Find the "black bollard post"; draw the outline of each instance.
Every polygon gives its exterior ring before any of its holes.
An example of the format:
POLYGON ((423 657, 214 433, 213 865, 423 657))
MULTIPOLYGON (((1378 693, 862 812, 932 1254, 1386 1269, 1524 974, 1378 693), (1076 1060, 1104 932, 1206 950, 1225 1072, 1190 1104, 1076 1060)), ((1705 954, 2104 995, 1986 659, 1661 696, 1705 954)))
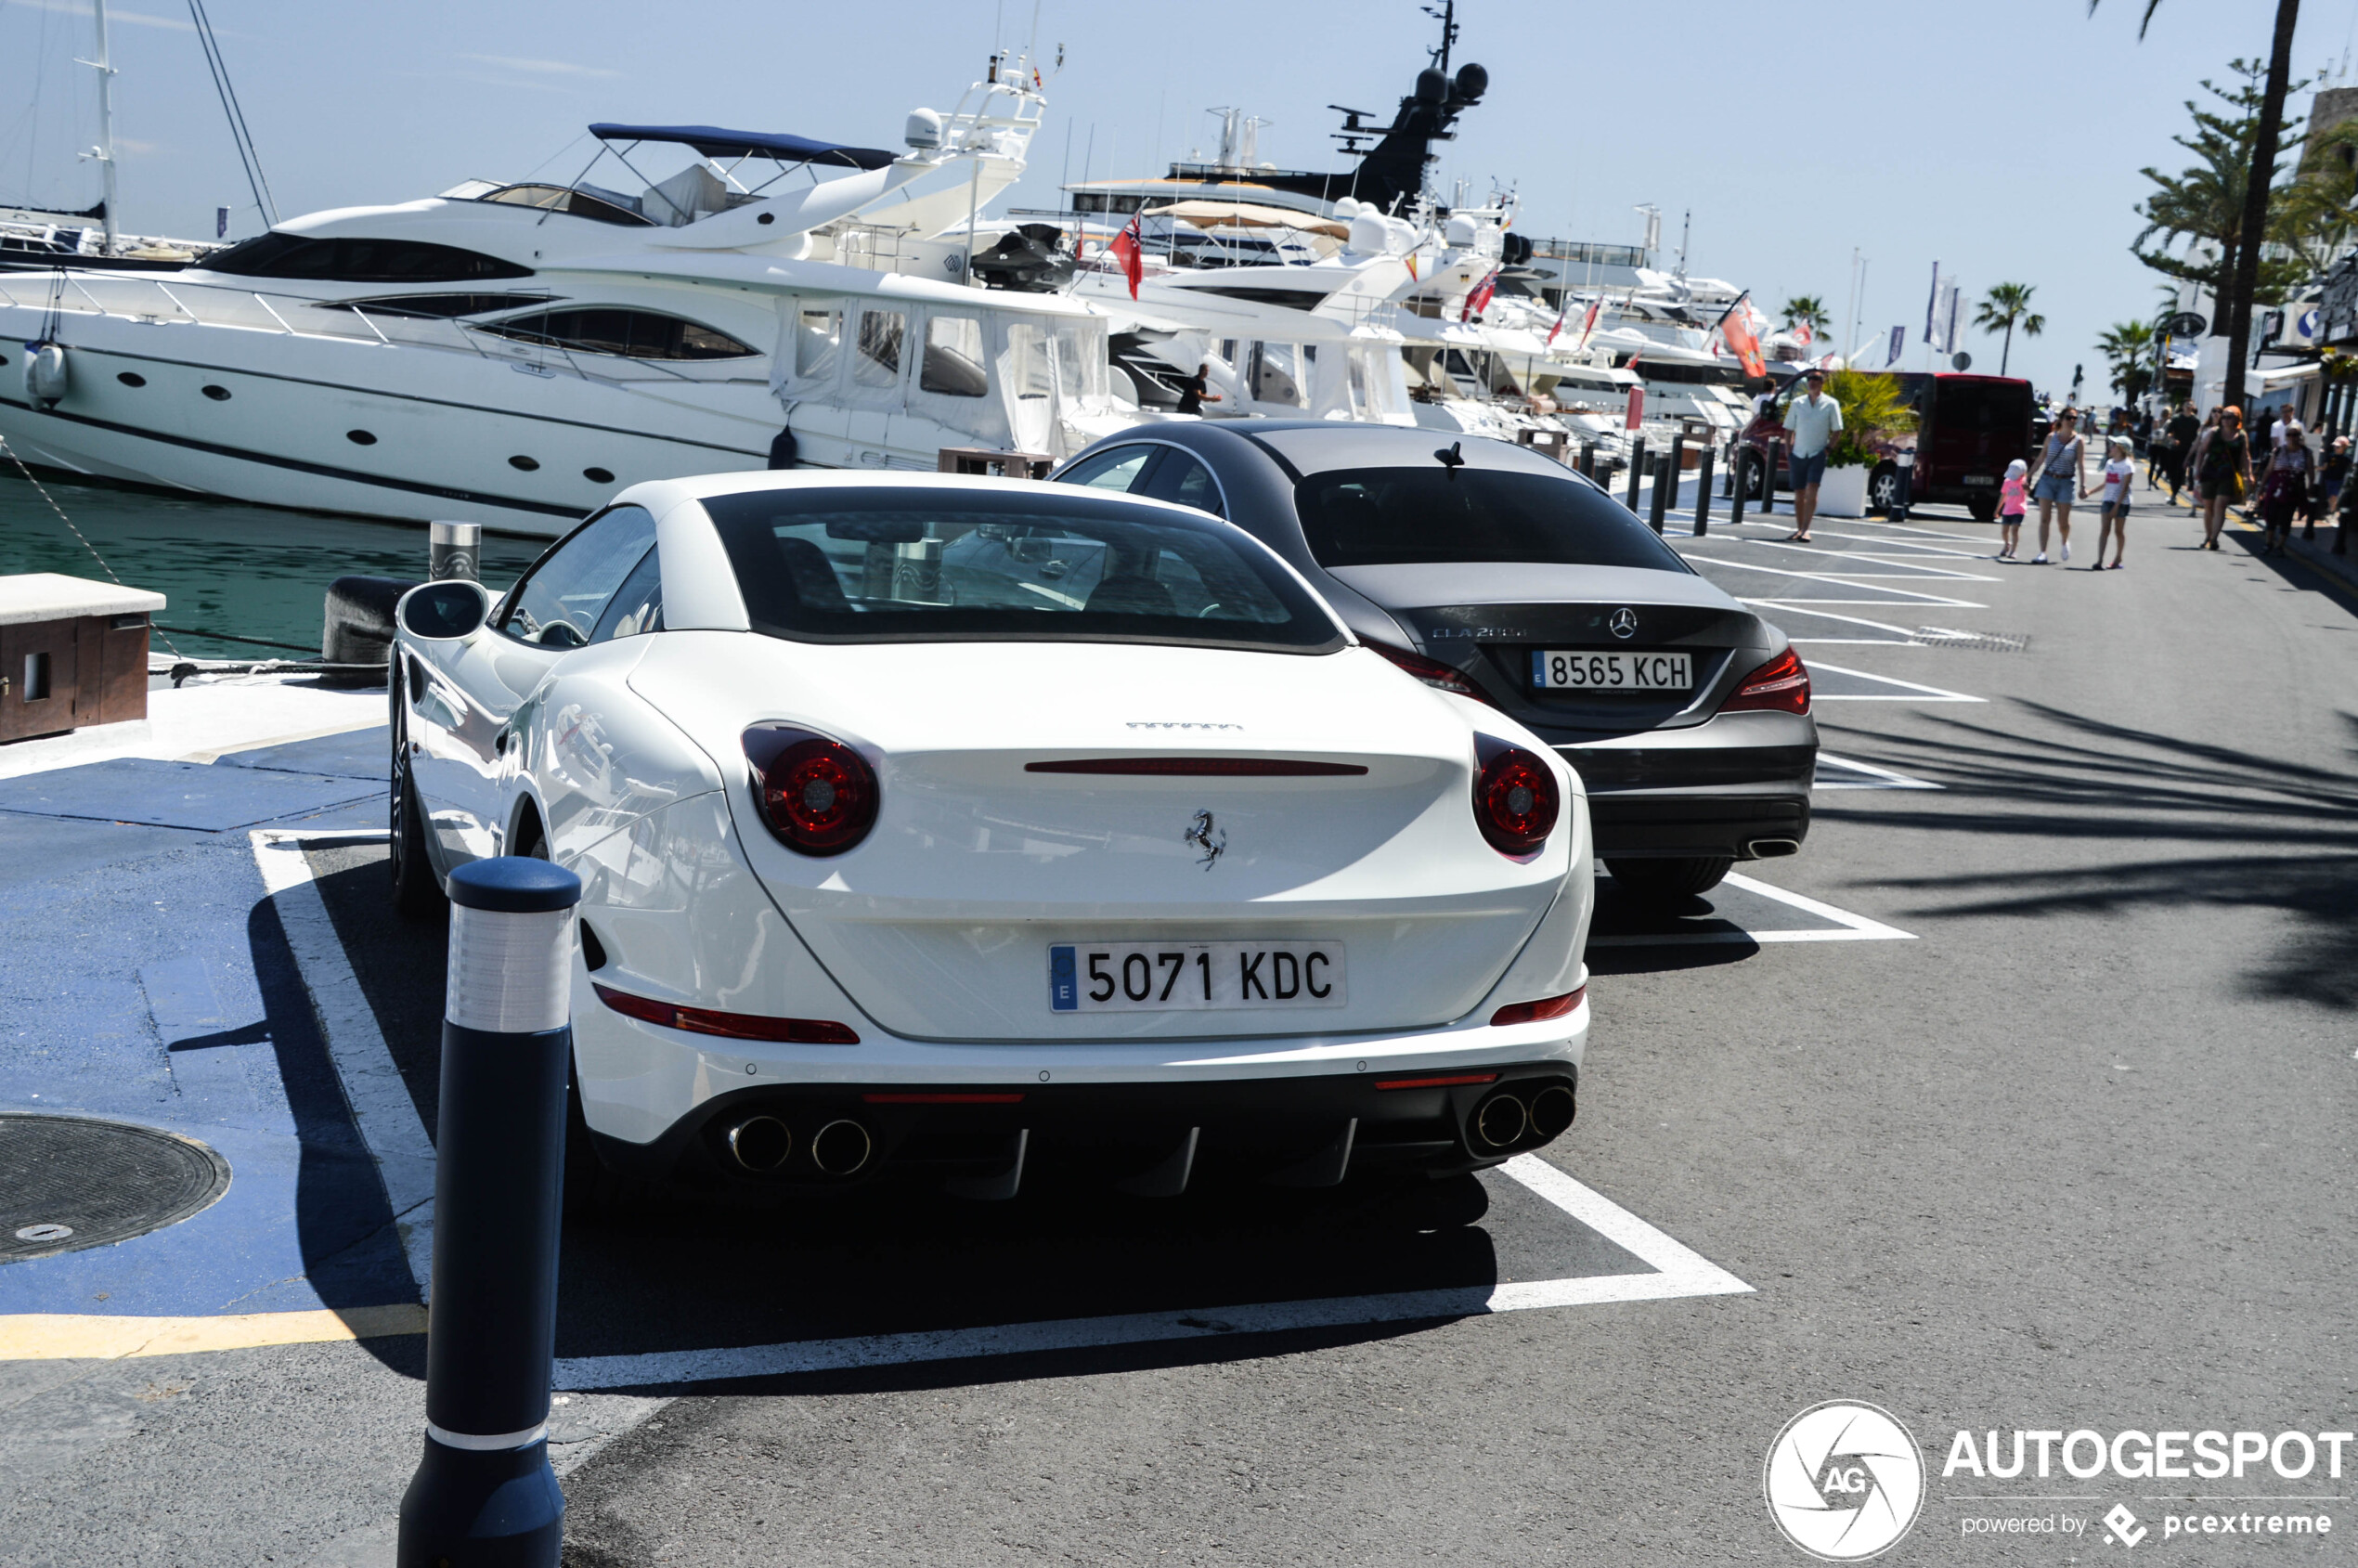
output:
POLYGON ((568 1060, 573 913, 581 892, 577 876, 544 860, 509 856, 464 864, 447 879, 452 913, 441 1076, 423 1457, 400 1506, 397 1568, 558 1568, 564 1503, 548 1456, 568 1060))
POLYGON ((1886 513, 1887 521, 1896 524, 1905 523, 1908 518, 1911 497, 1912 468, 1914 458, 1913 453, 1902 453, 1897 464, 1893 504, 1886 513))
POLYGON ((1712 499, 1712 482, 1715 452, 1713 448, 1707 446, 1702 450, 1698 476, 1698 494, 1692 531, 1694 537, 1705 537, 1708 533, 1709 520, 1712 499))
POLYGON ((1664 531, 1667 510, 1676 496, 1682 475, 1683 436, 1675 436, 1657 471, 1649 518, 1650 525, 1658 535, 1664 531))
POLYGON ((1640 484, 1646 466, 1646 441, 1641 434, 1632 439, 1629 459, 1630 466, 1626 505, 1634 512, 1638 510, 1640 484))
POLYGON ((1595 462, 1596 444, 1592 439, 1582 442, 1577 466, 1579 473, 1594 481, 1595 476, 1595 462))
POLYGON ((1746 502, 1747 469, 1757 463, 1758 458, 1746 444, 1739 444, 1733 448, 1730 463, 1731 493, 1730 526, 1742 525, 1746 502))
POLYGON ((1773 513, 1774 488, 1781 458, 1781 443, 1771 438, 1767 447, 1767 458, 1762 467, 1762 496, 1760 499, 1760 512, 1764 516, 1773 513))

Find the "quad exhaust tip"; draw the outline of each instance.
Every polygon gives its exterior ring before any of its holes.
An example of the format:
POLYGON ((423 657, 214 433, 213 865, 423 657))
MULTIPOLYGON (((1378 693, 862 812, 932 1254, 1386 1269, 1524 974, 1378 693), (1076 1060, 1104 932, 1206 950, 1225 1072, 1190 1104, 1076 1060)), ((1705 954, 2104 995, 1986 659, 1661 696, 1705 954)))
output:
POLYGON ((1746 848, 1749 854, 1754 859, 1768 859, 1790 857, 1797 854, 1800 848, 1799 840, 1786 838, 1762 838, 1750 841, 1746 848))
POLYGON ((1504 1091, 1492 1095, 1478 1107, 1473 1117, 1473 1130, 1481 1140, 1495 1148, 1509 1148, 1522 1137, 1528 1121, 1528 1112, 1522 1098, 1504 1091))
POLYGON ((732 1156, 742 1169, 757 1174, 769 1174, 780 1170, 794 1151, 794 1135, 784 1122, 771 1115, 755 1115, 729 1128, 726 1140, 732 1156))

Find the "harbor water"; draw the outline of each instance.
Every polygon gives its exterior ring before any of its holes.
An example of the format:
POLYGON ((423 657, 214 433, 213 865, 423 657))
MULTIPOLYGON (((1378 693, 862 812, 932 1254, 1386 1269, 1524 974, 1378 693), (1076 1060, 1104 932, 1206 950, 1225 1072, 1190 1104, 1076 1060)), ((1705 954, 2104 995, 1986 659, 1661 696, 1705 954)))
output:
MULTIPOLYGON (((38 490, 9 464, 0 464, 0 575, 48 572, 104 581, 111 573, 127 586, 161 592, 168 598, 152 641, 156 652, 220 658, 318 654, 324 590, 337 577, 358 574, 422 579, 426 574, 429 532, 423 525, 389 523, 67 482, 45 473, 38 490), (284 651, 227 642, 222 635, 288 644, 284 651)), ((486 583, 504 587, 540 553, 549 541, 488 536, 483 540, 481 572, 486 583)))

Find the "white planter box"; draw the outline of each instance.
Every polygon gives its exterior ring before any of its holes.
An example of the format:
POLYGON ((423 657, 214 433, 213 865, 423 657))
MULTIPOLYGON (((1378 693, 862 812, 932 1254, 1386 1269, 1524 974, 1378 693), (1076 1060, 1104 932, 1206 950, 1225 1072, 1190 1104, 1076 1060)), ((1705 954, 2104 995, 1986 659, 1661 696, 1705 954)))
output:
POLYGON ((1825 515, 1855 518, 1866 515, 1868 481, 1872 469, 1865 465, 1827 468, 1820 488, 1817 512, 1825 515))

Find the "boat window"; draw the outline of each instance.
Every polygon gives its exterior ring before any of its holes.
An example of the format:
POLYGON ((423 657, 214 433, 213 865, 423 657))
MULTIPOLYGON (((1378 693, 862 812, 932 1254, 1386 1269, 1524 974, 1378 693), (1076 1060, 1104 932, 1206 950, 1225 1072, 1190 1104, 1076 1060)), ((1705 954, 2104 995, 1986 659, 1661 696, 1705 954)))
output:
POLYGON ((1054 356, 1059 392, 1068 400, 1108 395, 1108 369, 1104 339, 1100 336, 1094 341, 1078 321, 1057 321, 1054 328, 1054 356))
POLYGON ((1116 447, 1080 460, 1057 476, 1057 482, 1108 490, 1127 491, 1134 486, 1159 448, 1155 445, 1134 444, 1116 447))
POLYGON ((294 279, 370 282, 427 282, 531 277, 533 269, 490 255, 432 242, 345 236, 311 238, 275 230, 237 244, 203 259, 202 269, 229 275, 294 279))
POLYGON ((1048 333, 1037 323, 1017 322, 1007 325, 1008 375, 1017 398, 1043 398, 1049 396, 1052 387, 1048 333))
POLYGON ((1190 455, 1174 447, 1166 449, 1164 460, 1154 471, 1141 492, 1152 498, 1198 510, 1218 516, 1224 516, 1224 505, 1218 487, 1209 470, 1190 455))
POLYGON ((1225 525, 1079 488, 1008 486, 1005 492, 931 489, 760 490, 704 499, 737 577, 754 631, 797 641, 847 641, 1024 640, 1204 644, 1299 653, 1329 652, 1345 644, 1328 612, 1263 545, 1225 525))
POLYGON ((654 227, 649 218, 609 201, 570 188, 543 184, 525 183, 508 186, 475 199, 486 202, 517 205, 575 215, 604 223, 634 227, 654 227))
POLYGON ((1634 514, 1601 492, 1574 477, 1472 467, 1451 470, 1434 466, 1342 470, 1310 474, 1296 488, 1297 510, 1312 556, 1325 567, 1445 563, 1512 563, 1618 566, 1688 572, 1679 556, 1634 514))
POLYGON ((602 513, 562 539, 536 563, 510 597, 499 629, 520 641, 547 648, 563 649, 586 645, 604 621, 604 614, 632 571, 647 556, 656 536, 652 514, 638 506, 621 506, 602 513))
POLYGON ((836 306, 817 307, 804 306, 797 311, 795 339, 795 371, 798 380, 809 382, 832 382, 835 375, 842 325, 842 310, 836 306))
POLYGON ((1253 345, 1248 380, 1255 402, 1298 408, 1306 407, 1307 372, 1302 345, 1259 342, 1253 345))
POLYGON ((704 360, 751 356, 758 351, 718 330, 681 318, 654 312, 614 308, 591 308, 545 312, 484 325, 481 330, 512 339, 587 352, 643 359, 704 360))
POLYGON ((662 603, 659 550, 651 546, 606 606, 590 635, 591 643, 662 630, 662 603))
POLYGON ((853 380, 860 384, 888 387, 899 384, 907 317, 901 312, 866 308, 862 311, 858 331, 857 355, 853 362, 853 380))
POLYGON ((423 293, 388 296, 362 300, 320 302, 321 307, 363 311, 381 316, 453 318, 539 304, 553 303, 551 295, 525 293, 423 293))
POLYGON ((989 382, 984 365, 981 322, 978 317, 932 314, 926 320, 924 356, 921 363, 919 386, 922 391, 957 396, 980 397, 987 394, 989 382))

